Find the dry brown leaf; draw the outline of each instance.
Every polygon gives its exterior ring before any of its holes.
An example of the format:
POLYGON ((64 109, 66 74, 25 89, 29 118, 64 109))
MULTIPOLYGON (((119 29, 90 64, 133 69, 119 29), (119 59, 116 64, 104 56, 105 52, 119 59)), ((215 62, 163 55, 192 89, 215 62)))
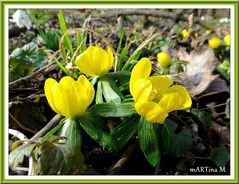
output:
POLYGON ((197 50, 193 51, 189 54, 184 50, 181 47, 177 53, 177 57, 181 60, 187 61, 189 62, 185 69, 184 73, 176 77, 176 80, 179 80, 189 91, 192 97, 193 97, 200 94, 205 91, 208 87, 218 76, 219 75, 213 75, 213 71, 214 71, 218 63, 218 61, 214 54, 212 49, 208 47, 202 47, 204 48, 200 48, 197 50))
POLYGON ((208 134, 210 141, 211 142, 215 145, 220 144, 220 145, 224 145, 228 147, 230 147, 230 129, 227 128, 227 127, 219 125, 219 124, 213 121, 212 120, 211 126, 208 132, 208 134))

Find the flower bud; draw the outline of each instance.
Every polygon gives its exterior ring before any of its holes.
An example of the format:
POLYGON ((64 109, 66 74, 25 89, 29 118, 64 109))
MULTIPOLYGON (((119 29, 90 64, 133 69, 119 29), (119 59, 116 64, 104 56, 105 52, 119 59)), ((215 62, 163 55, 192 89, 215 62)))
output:
POLYGON ((220 38, 216 37, 212 37, 211 40, 210 38, 208 42, 210 47, 214 49, 218 48, 220 46, 221 42, 220 38))
POLYGON ((169 55, 165 52, 161 52, 157 54, 157 60, 160 65, 164 68, 167 68, 171 63, 171 59, 170 55, 169 55))
POLYGON ((227 34, 224 38, 224 43, 228 46, 230 46, 230 34, 227 34))
POLYGON ((189 34, 188 30, 184 29, 183 31, 182 29, 182 34, 184 39, 186 39, 189 35, 189 34))

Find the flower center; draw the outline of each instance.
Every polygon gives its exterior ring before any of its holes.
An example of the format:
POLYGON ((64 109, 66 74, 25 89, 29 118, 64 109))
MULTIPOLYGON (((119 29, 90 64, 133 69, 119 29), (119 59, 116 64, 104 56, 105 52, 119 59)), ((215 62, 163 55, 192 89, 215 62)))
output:
POLYGON ((150 94, 149 99, 151 101, 158 103, 160 100, 162 95, 160 94, 159 90, 155 89, 153 89, 150 94))

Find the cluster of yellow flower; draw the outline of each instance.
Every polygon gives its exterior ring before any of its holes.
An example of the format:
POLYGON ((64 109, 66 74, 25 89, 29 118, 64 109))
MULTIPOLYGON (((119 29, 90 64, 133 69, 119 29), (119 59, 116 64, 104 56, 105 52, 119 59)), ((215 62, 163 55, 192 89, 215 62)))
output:
MULTIPOLYGON (((208 42, 210 47, 214 49, 218 48, 221 44, 221 39, 218 37, 212 37, 208 42)), ((224 38, 223 40, 225 44, 225 45, 230 46, 230 34, 227 34, 224 38)))
MULTIPOLYGON (((54 111, 66 117, 71 118, 82 115, 87 109, 94 99, 95 91, 93 86, 85 76, 103 76, 110 71, 113 66, 114 58, 111 48, 108 48, 107 51, 98 46, 89 46, 83 53, 78 56, 75 63, 78 68, 84 75, 80 75, 77 81, 68 76, 62 78, 59 83, 55 80, 51 78, 46 80, 44 88, 47 100, 54 111)), ((186 88, 180 85, 173 85, 173 80, 166 76, 150 76, 152 68, 151 61, 147 58, 142 58, 133 68, 130 79, 129 90, 135 101, 135 109, 139 115, 154 123, 163 123, 169 112, 176 110, 186 109, 190 107, 192 103, 190 96, 186 88)), ((166 52, 162 52, 157 55, 157 60, 161 66, 167 68, 171 63, 171 57, 166 52)))
POLYGON ((173 85, 173 80, 166 76, 150 76, 152 68, 151 61, 147 58, 142 58, 135 66, 132 71, 130 82, 130 91, 134 99, 135 103, 135 109, 140 115, 144 117, 150 122, 164 123, 165 118, 167 117, 169 112, 177 110, 185 109, 191 107, 192 101, 186 88, 180 85, 173 85))
MULTIPOLYGON (((221 44, 221 39, 219 37, 215 37, 215 36, 211 38, 208 41, 209 46, 214 49, 218 48, 221 44)), ((230 46, 230 34, 227 34, 224 38, 223 40, 225 44, 225 45, 230 46)), ((189 34, 189 31, 187 29, 183 29, 182 32, 181 32, 184 39, 188 38, 189 34)), ((205 33, 206 35, 210 35, 211 34, 211 30, 206 30, 205 33)), ((196 39, 199 35, 199 34, 197 31, 195 34, 196 39)))

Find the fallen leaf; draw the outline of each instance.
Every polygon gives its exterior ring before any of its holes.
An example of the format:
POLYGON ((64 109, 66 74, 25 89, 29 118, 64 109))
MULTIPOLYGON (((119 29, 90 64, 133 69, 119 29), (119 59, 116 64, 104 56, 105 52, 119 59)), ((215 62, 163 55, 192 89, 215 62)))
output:
MULTIPOLYGON (((177 76, 174 78, 177 80, 185 86, 189 91, 192 97, 194 97, 204 92, 210 85, 214 80, 218 78, 218 75, 213 75, 213 71, 214 71, 218 63, 218 61, 214 54, 212 49, 207 46, 208 47, 203 47, 193 51, 190 53, 188 53, 182 48, 181 47, 177 53, 177 57, 181 60, 187 61, 189 62, 185 69, 184 73, 177 76)), ((222 86, 223 90, 226 86, 222 86)))

